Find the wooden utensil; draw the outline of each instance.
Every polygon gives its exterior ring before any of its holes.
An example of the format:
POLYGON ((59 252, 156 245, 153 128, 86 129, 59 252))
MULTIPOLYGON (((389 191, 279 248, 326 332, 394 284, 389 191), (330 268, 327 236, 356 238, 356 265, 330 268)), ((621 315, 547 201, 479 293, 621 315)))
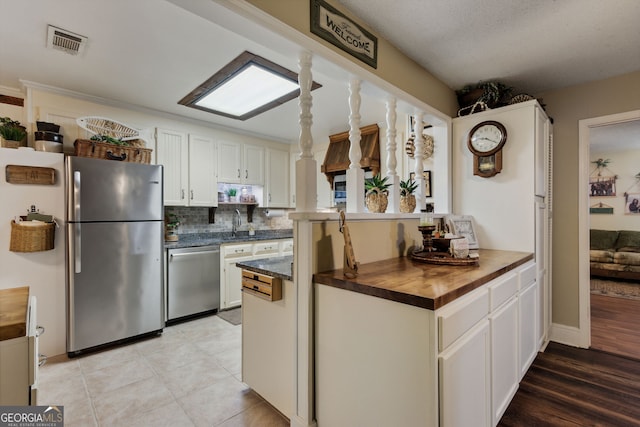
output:
POLYGON ((346 225, 346 220, 344 211, 340 211, 339 231, 343 234, 345 244, 344 247, 344 265, 343 269, 345 277, 352 278, 357 277, 358 262, 356 262, 351 239, 349 231, 346 225))

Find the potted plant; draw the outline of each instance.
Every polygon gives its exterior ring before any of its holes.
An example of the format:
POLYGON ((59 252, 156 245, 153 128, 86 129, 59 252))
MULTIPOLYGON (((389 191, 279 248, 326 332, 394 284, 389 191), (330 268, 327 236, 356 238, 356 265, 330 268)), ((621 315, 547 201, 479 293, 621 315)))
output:
POLYGON ((180 224, 178 217, 174 214, 167 214, 165 217, 165 230, 166 228, 165 237, 165 241, 177 241, 179 237, 177 233, 177 230, 180 224))
POLYGON ((365 198, 366 206, 370 212, 381 213, 385 213, 388 203, 388 188, 392 185, 387 182, 388 177, 382 178, 379 174, 365 180, 365 188, 366 192, 365 198))
MULTIPOLYGON (((496 81, 481 81, 475 84, 466 85, 461 89, 457 90, 456 93, 461 111, 467 109, 476 103, 481 102, 485 104, 489 108, 496 108, 507 104, 511 96, 513 88, 496 81)), ((465 114, 469 114, 472 111, 465 111, 465 114)))
POLYGON ((229 202, 234 202, 236 201, 237 189, 233 188, 230 188, 226 190, 227 197, 228 195, 229 202))
POLYGON ((399 184, 400 186, 400 212, 405 213, 410 213, 415 211, 416 205, 416 201, 414 193, 418 186, 418 183, 411 178, 406 179, 408 180, 403 181, 401 180, 399 184))
POLYGON ((0 120, 0 139, 2 147, 11 148, 17 148, 21 146, 26 146, 26 128, 19 123, 21 122, 12 120, 8 117, 2 117, 0 120))

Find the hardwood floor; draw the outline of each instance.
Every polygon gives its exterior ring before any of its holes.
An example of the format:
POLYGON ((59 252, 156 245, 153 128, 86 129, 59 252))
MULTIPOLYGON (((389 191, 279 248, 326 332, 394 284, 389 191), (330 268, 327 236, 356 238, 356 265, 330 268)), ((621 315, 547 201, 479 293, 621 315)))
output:
POLYGON ((633 299, 595 294, 591 294, 591 348, 631 357, 640 360, 640 299, 633 299))
POLYGON ((498 425, 505 426, 640 426, 640 361, 595 350, 580 349, 550 342, 544 353, 539 353, 536 359, 522 381, 519 390, 498 425))

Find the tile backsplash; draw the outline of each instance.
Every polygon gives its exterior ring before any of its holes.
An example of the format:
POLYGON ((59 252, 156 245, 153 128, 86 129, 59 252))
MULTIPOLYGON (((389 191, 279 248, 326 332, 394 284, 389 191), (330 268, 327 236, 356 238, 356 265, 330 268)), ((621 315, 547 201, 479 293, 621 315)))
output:
MULTIPOLYGON (((232 230, 232 221, 236 209, 240 210, 241 224, 237 231, 249 231, 249 225, 247 218, 247 205, 226 205, 221 205, 215 209, 215 223, 209 224, 209 208, 205 207, 184 207, 166 206, 164 210, 165 215, 172 214, 176 215, 180 221, 180 225, 177 230, 178 234, 200 233, 213 232, 227 232, 232 230)), ((288 213, 294 210, 290 209, 285 210, 286 214, 281 217, 268 218, 265 214, 269 209, 257 207, 253 213, 253 220, 252 224, 255 230, 291 229, 294 226, 292 220, 288 219, 288 213)))

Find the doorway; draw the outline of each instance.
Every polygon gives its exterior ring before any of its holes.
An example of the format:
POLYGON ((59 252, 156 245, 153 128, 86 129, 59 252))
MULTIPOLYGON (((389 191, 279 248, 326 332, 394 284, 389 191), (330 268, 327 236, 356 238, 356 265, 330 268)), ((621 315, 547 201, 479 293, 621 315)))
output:
MULTIPOLYGON (((579 124, 580 182, 579 206, 580 286, 580 327, 583 346, 640 359, 640 334, 635 326, 640 318, 640 271, 638 276, 619 273, 616 269, 635 269, 635 267, 615 265, 625 258, 615 251, 615 240, 607 246, 614 246, 611 251, 605 250, 594 254, 602 264, 598 264, 598 276, 591 277, 590 251, 592 242, 601 243, 601 233, 590 230, 605 230, 606 237, 615 236, 622 230, 640 231, 640 217, 629 203, 635 194, 640 195, 640 110, 626 113, 581 120, 579 124)), ((596 245, 593 249, 606 249, 596 245)))

